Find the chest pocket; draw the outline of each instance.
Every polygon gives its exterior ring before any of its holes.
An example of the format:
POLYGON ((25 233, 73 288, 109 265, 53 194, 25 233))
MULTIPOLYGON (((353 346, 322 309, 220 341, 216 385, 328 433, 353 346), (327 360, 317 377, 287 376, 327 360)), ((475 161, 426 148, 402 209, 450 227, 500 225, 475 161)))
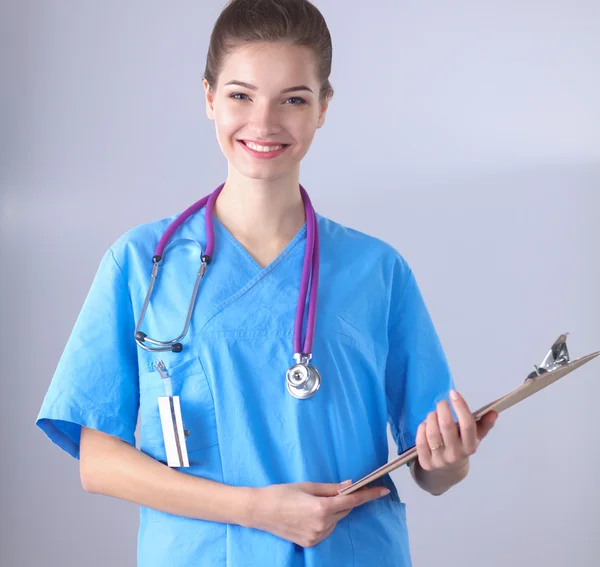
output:
MULTIPOLYGON (((179 395, 184 429, 190 433, 185 437, 190 464, 202 462, 202 450, 218 444, 218 437, 213 396, 199 357, 195 356, 179 362, 165 366, 171 379, 173 396, 179 395)), ((140 444, 141 451, 166 464, 166 455, 158 406, 158 396, 166 396, 165 381, 157 371, 157 369, 140 373, 140 425, 141 429, 140 444)))

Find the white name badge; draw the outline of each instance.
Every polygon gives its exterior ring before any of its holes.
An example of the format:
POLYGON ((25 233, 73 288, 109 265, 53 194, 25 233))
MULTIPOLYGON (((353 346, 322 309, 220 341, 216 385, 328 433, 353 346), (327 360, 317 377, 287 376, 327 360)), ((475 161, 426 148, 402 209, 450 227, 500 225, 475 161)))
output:
POLYGON ((189 463, 187 449, 180 404, 179 396, 159 396, 158 401, 162 430, 167 459, 167 463, 169 467, 189 467, 189 463))

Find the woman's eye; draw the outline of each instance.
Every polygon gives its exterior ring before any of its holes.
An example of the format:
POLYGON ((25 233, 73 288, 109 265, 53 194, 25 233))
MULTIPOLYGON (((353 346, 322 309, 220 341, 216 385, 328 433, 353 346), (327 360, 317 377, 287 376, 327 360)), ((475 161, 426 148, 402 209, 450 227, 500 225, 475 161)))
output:
POLYGON ((306 104, 306 102, 303 98, 299 97, 289 97, 291 98, 287 99, 288 101, 293 100, 300 101, 298 102, 293 104, 293 105, 297 105, 306 104))
MULTIPOLYGON (((230 98, 241 101, 250 100, 245 93, 233 93, 229 95, 229 99, 230 98)), ((291 97, 286 100, 286 104, 290 101, 296 101, 289 104, 293 105, 301 105, 306 104, 306 100, 300 97, 291 97)))

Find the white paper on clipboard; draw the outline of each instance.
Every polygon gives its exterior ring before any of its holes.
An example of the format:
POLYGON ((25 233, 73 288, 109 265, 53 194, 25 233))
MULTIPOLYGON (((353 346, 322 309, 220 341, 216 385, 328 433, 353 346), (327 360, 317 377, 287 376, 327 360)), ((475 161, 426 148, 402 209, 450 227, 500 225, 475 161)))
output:
MULTIPOLYGON (((515 405, 565 376, 600 355, 599 351, 570 362, 554 370, 539 375, 528 380, 515 389, 504 396, 492 401, 472 414, 478 420, 492 410, 499 413, 515 405)), ((405 464, 417 459, 417 449, 414 445, 394 459, 338 492, 339 495, 347 495, 405 464)))

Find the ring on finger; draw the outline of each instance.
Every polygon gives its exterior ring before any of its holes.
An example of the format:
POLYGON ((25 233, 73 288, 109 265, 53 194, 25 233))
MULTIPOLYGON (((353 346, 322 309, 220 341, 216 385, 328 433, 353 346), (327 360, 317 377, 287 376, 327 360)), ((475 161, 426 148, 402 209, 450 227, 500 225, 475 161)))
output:
POLYGON ((445 445, 444 445, 443 441, 434 446, 430 446, 431 451, 435 451, 444 448, 445 445))

